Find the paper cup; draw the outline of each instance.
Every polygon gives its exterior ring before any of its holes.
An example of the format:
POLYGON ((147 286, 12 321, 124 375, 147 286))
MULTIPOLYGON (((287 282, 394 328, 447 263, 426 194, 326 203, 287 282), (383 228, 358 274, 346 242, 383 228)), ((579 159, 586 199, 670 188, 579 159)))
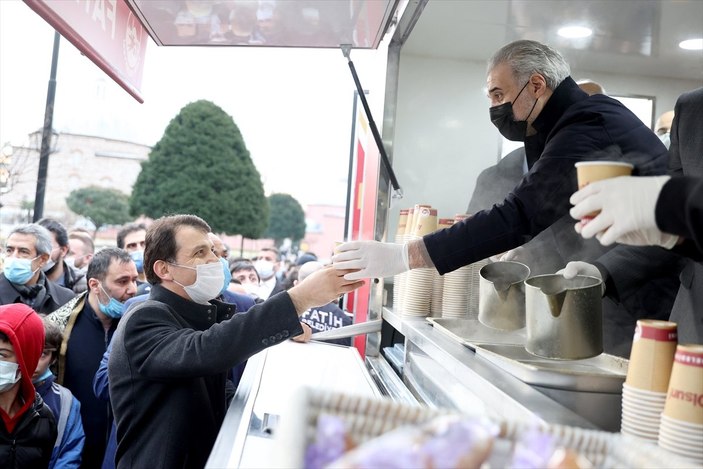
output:
MULTIPOLYGON (((612 161, 584 161, 575 163, 577 172, 578 188, 579 190, 592 182, 622 176, 627 176, 631 175, 635 165, 626 162, 612 161)), ((585 224, 600 212, 593 212, 581 218, 581 223, 585 224)))
POLYGON ((703 424, 703 345, 690 345, 681 345, 677 347, 671 374, 664 411, 664 415, 682 421, 698 425, 703 424))
POLYGON ((613 161, 584 161, 575 163, 576 171, 577 169, 578 188, 581 189, 591 182, 622 176, 631 176, 634 165, 625 162, 613 161))
POLYGON ((625 383, 631 388, 658 393, 667 392, 677 344, 677 324, 672 322, 653 320, 638 320, 634 335, 627 375, 625 383))

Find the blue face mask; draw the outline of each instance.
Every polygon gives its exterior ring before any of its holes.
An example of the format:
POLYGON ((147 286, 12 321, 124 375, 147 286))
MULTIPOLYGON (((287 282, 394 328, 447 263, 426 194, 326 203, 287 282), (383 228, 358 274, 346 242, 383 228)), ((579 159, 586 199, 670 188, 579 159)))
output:
POLYGON ((134 262, 136 266, 138 273, 143 273, 144 271, 144 252, 142 251, 135 251, 131 253, 130 252, 130 256, 134 262))
POLYGON ((3 271, 6 278, 12 283, 23 285, 27 283, 33 276, 38 269, 33 271, 31 265, 32 262, 40 256, 38 256, 32 259, 25 259, 10 257, 5 259, 3 271))
POLYGON ((220 262, 222 263, 224 274, 224 285, 220 293, 222 293, 227 290, 228 287, 231 281, 232 277, 231 273, 229 269, 229 265, 228 261, 224 258, 220 258, 220 262))
POLYGON ((124 304, 107 294, 107 293, 100 283, 101 289, 109 299, 109 302, 105 305, 100 302, 99 297, 98 300, 99 308, 101 312, 109 317, 117 319, 123 316, 124 310, 124 304))

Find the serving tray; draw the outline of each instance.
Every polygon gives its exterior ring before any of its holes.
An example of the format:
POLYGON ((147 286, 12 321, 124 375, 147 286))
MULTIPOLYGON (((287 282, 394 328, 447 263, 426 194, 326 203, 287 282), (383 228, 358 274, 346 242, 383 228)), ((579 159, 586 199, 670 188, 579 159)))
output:
POLYGON ((524 328, 519 330, 509 331, 494 329, 484 325, 475 319, 433 318, 427 318, 428 321, 433 324, 436 330, 440 331, 448 335, 455 340, 475 350, 477 345, 484 344, 508 344, 524 346, 526 334, 524 328))
POLYGON ((538 357, 527 352, 522 345, 488 344, 482 344, 476 347, 476 355, 481 357, 529 384, 552 388, 578 391, 617 394, 622 393, 622 385, 626 377, 629 361, 623 358, 603 353, 595 357, 579 360, 554 360, 538 357))

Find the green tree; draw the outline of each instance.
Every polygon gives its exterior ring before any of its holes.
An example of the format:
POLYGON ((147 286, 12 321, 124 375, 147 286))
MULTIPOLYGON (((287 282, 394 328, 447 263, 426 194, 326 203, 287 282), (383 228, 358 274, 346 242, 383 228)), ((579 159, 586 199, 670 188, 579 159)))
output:
POLYGON ((142 214, 152 218, 157 218, 167 214, 186 213, 198 215, 209 223, 213 231, 241 235, 247 238, 258 239, 267 226, 269 210, 259 172, 254 165, 238 128, 230 116, 212 102, 201 100, 186 105, 168 125, 162 138, 152 149, 147 160, 143 162, 141 171, 133 188, 130 204, 131 213, 136 216, 142 214))
POLYGON ((270 217, 269 224, 264 237, 274 239, 276 246, 280 246, 285 238, 289 238, 295 243, 303 239, 305 235, 305 215, 302 207, 298 201, 289 194, 278 194, 269 195, 268 201, 270 208, 270 217))
POLYGON ((91 220, 96 225, 96 230, 102 226, 108 224, 123 224, 132 220, 129 211, 129 196, 115 189, 108 189, 95 186, 90 186, 72 191, 66 199, 66 203, 70 210, 91 220))

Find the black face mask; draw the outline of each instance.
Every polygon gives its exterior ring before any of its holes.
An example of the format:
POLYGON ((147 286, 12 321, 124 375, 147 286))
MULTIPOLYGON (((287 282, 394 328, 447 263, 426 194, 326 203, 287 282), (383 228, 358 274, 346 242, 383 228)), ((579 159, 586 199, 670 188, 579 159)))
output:
POLYGON ((496 126, 501 134, 507 139, 513 141, 524 141, 527 130, 527 119, 531 114, 537 102, 536 100, 526 119, 522 121, 516 121, 514 116, 512 104, 516 101, 529 82, 529 80, 522 88, 513 101, 494 106, 489 108, 491 122, 496 126))

